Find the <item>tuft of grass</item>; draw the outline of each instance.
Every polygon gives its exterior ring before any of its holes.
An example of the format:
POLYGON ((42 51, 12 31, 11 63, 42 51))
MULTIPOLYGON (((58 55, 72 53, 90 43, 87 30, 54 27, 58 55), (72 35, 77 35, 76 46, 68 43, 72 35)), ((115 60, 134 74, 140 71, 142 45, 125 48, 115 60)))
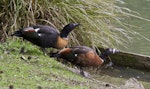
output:
POLYGON ((119 44, 126 46, 126 45, 131 39, 131 35, 133 35, 133 31, 129 30, 126 26, 122 21, 123 17, 129 16, 138 17, 132 13, 129 13, 133 11, 127 8, 121 7, 116 4, 124 1, 120 0, 85 0, 65 0, 61 1, 57 0, 43 0, 45 1, 37 0, 1 0, 0 3, 1 4, 0 9, 0 22, 1 20, 0 28, 1 26, 2 30, 0 33, 2 37, 1 36, 1 41, 5 40, 4 39, 4 38, 8 38, 9 36, 13 31, 23 27, 26 27, 30 25, 37 24, 49 25, 59 29, 62 29, 63 26, 71 22, 77 22, 82 24, 78 30, 73 31, 70 35, 70 45, 84 45, 93 46, 112 47, 116 45, 121 45, 119 44), (115 26, 114 23, 120 25, 115 26), (125 29, 121 28, 126 28, 126 31, 125 29))

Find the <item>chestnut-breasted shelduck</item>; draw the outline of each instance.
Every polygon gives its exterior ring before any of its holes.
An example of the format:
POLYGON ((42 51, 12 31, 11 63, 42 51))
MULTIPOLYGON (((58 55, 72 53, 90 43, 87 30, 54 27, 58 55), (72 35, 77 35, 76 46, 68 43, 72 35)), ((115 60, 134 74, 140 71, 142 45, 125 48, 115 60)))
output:
POLYGON ((19 30, 14 32, 11 36, 23 37, 23 39, 25 39, 38 46, 42 48, 43 52, 45 51, 45 48, 50 48, 50 47, 58 49, 61 49, 65 47, 68 43, 68 35, 75 27, 79 26, 79 23, 71 23, 67 25, 61 30, 60 34, 55 28, 54 28, 50 26, 42 25, 36 25, 25 28, 19 30))
POLYGON ((113 48, 109 48, 104 51, 104 52, 99 55, 91 48, 90 48, 86 46, 73 46, 75 47, 71 47, 65 48, 63 49, 58 52, 54 53, 50 53, 50 57, 62 58, 63 59, 67 61, 73 63, 71 64, 75 65, 80 68, 80 73, 84 76, 83 66, 84 67, 97 67, 101 66, 104 62, 106 57, 107 57, 112 54, 114 54, 118 52, 119 52, 119 51, 113 48))

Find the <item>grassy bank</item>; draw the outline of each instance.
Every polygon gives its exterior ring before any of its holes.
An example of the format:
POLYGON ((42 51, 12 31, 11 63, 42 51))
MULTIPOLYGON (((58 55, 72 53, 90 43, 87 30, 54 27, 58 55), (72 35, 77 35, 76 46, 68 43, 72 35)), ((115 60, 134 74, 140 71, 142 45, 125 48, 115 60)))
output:
MULTIPOLYGON (((133 32, 128 29, 124 30, 120 26, 125 28, 126 24, 121 22, 122 18, 123 17, 129 14, 125 12, 129 10, 122 7, 115 6, 116 0, 86 0, 65 0, 61 1, 57 0, 43 0, 45 1, 39 0, 1 0, 0 3, 1 4, 0 9, 0 22, 1 20, 0 28, 3 30, 0 30, 0 41, 8 40, 5 42, 0 44, 0 88, 4 89, 10 87, 14 87, 14 89, 47 89, 95 89, 99 88, 101 89, 118 88, 113 85, 106 88, 106 83, 102 82, 98 80, 84 78, 81 76, 71 72, 65 66, 53 59, 47 56, 44 56, 37 46, 34 46, 27 42, 23 42, 19 40, 13 39, 9 39, 9 36, 13 31, 23 27, 26 27, 30 25, 37 24, 49 25, 54 27, 60 29, 68 23, 73 22, 78 22, 82 24, 79 29, 74 31, 69 35, 70 37, 69 45, 83 45, 96 46, 111 47, 117 45, 123 45, 127 44, 130 40, 130 36, 133 32), (25 47, 25 53, 20 53, 21 47, 25 47), (112 25, 114 23, 119 24, 119 27, 112 25)), ((114 77, 111 81, 109 77, 104 80, 113 83, 115 79, 117 85, 120 85, 120 78, 117 81, 114 77)), ((103 81, 103 78, 99 79, 103 81)), ((125 81, 121 83, 122 85, 125 81)))
POLYGON ((84 88, 84 86, 74 85, 74 86, 68 81, 81 82, 79 83, 85 82, 84 78, 81 77, 70 72, 63 67, 62 67, 60 63, 56 61, 55 60, 43 55, 36 47, 31 46, 31 44, 26 43, 22 43, 19 41, 7 42, 1 45, 0 46, 1 50, 0 52, 1 56, 0 61, 1 68, 0 66, 1 75, 0 73, 1 80, 0 87, 7 87, 11 85, 15 87, 15 89, 17 88, 24 89, 35 89, 39 86, 40 87, 47 88, 51 88, 56 89, 60 87, 60 89, 73 87, 76 88, 84 88), (28 51, 24 54, 19 54, 20 46, 24 47, 26 44, 25 50, 28 51))
MULTIPOLYGON (((90 79, 85 78, 66 69, 66 66, 47 56, 44 56, 40 50, 39 51, 38 47, 34 46, 27 42, 22 42, 19 40, 12 41, 9 40, 2 44, 0 44, 0 82, 0 88, 7 89, 9 88, 7 87, 14 87, 14 89, 95 89, 99 88, 104 89, 106 88, 105 83, 100 81, 94 81, 90 79), (25 47, 25 52, 23 53, 19 53, 21 47, 25 47)), ((111 87, 107 87, 107 89, 108 89, 111 87)))
POLYGON ((107 70, 100 70, 97 73, 93 70, 86 70, 90 72, 92 78, 85 78, 80 75, 69 70, 68 69, 69 66, 63 64, 59 62, 54 59, 47 56, 44 56, 41 50, 37 47, 26 41, 24 42, 20 40, 15 40, 9 39, 4 43, 0 44, 0 88, 3 89, 8 89, 8 87, 14 87, 14 89, 119 89, 120 86, 125 84, 126 80, 127 80, 131 77, 135 77, 140 76, 138 80, 144 85, 145 89, 149 89, 149 82, 147 82, 143 79, 148 78, 149 74, 148 72, 143 72, 138 70, 134 70, 129 68, 124 68, 120 70, 119 70, 115 68, 107 70), (20 53, 20 51, 23 46, 25 48, 24 53, 20 53), (108 84, 111 86, 106 87, 106 84, 108 84))

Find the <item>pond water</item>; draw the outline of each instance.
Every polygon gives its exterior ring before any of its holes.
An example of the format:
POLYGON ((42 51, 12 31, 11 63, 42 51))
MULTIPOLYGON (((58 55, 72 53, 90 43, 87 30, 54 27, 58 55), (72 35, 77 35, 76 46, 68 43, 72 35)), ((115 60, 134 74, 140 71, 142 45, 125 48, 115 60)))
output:
MULTIPOLYGON (((125 83, 126 79, 133 77, 137 79, 144 85, 145 89, 150 89, 150 85, 149 87, 150 81, 150 73, 149 71, 145 71, 133 69, 128 67, 114 66, 113 69, 111 69, 105 70, 107 69, 101 70, 99 75, 95 75, 97 76, 97 79, 116 84, 118 83, 118 85, 123 84, 125 83)), ((136 53, 150 56, 150 21, 145 21, 140 19, 134 18, 131 17, 131 18, 125 20, 128 24, 136 26, 137 27, 132 28, 130 28, 145 37, 136 36, 136 35, 133 36, 133 40, 128 44, 128 48, 122 47, 118 47, 118 49, 125 51, 132 52, 136 53), (149 41, 145 39, 145 38, 149 39, 149 41)), ((121 0, 125 2, 126 3, 121 4, 124 8, 124 6, 130 8, 130 9, 135 11, 139 13, 139 16, 150 20, 150 0, 121 0)))
MULTIPOLYGON (((128 48, 119 47, 119 49, 126 51, 132 52, 140 54, 149 55, 150 57, 150 21, 146 21, 139 19, 133 18, 129 18, 131 19, 126 19, 126 22, 133 25, 138 26, 134 28, 131 29, 139 33, 148 39, 149 39, 149 41, 143 38, 144 37, 135 36, 133 37, 132 44, 131 42, 128 46, 128 48)), ((143 16, 142 17, 150 20, 150 0, 123 0, 125 3, 122 5, 125 6, 139 13, 139 16, 143 16)))

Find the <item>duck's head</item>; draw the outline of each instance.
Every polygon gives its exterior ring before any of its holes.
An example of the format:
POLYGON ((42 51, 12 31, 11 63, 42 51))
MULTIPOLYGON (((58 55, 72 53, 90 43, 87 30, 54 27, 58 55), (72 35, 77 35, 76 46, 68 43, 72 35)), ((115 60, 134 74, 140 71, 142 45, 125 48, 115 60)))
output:
POLYGON ((108 48, 104 50, 105 51, 101 53, 100 57, 103 59, 104 59, 108 56, 112 54, 114 54, 120 52, 120 51, 113 48, 108 48))
POLYGON ((69 23, 71 24, 67 24, 60 33, 60 37, 65 38, 67 38, 68 34, 75 28, 81 24, 78 23, 69 23))
POLYGON ((105 51, 106 54, 111 55, 109 54, 114 54, 120 52, 120 51, 113 48, 107 48, 105 51))

